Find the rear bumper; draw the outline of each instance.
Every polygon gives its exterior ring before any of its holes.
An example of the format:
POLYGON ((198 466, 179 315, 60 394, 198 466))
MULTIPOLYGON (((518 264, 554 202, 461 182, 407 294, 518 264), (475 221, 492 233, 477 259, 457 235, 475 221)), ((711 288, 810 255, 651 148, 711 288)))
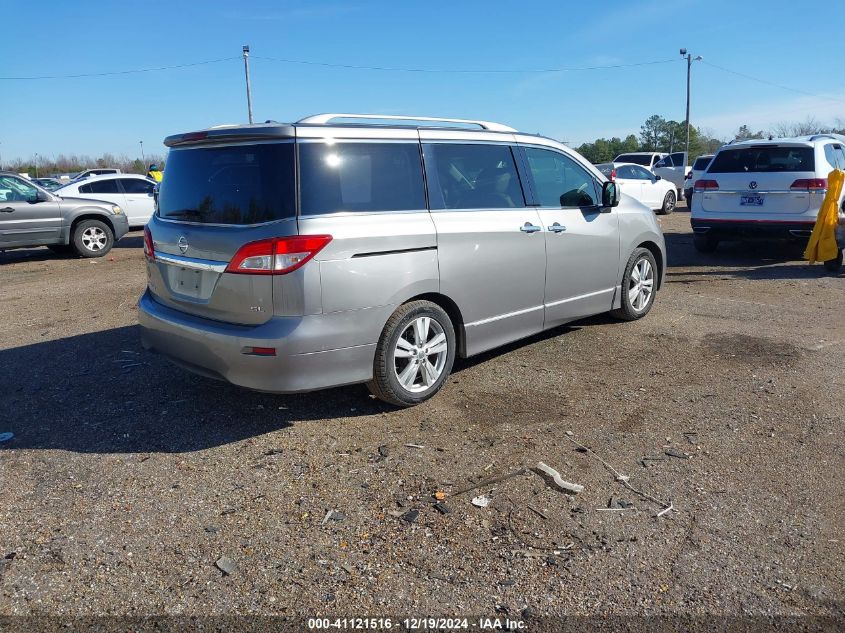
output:
POLYGON ((691 225, 695 234, 704 234, 728 239, 733 238, 808 238, 812 232, 816 221, 783 221, 761 220, 740 220, 692 218, 691 225))
POLYGON ((246 326, 223 323, 195 317, 161 305, 146 291, 139 301, 139 319, 143 347, 166 357, 175 363, 195 373, 256 390, 281 393, 293 393, 368 381, 371 377, 376 343, 302 353, 303 343, 318 339, 321 330, 326 330, 325 338, 331 338, 325 315, 312 315, 301 317, 274 317, 260 326, 246 326), (245 347, 274 347, 277 356, 255 356, 242 353, 245 347))

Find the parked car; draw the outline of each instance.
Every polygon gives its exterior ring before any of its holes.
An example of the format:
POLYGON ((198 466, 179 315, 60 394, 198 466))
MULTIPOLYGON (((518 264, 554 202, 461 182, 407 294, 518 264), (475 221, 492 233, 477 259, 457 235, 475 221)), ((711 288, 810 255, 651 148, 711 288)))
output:
POLYGON ((143 345, 195 372, 258 390, 286 393, 364 382, 379 399, 406 407, 433 397, 447 379, 456 355, 470 356, 586 316, 610 311, 620 319, 641 319, 650 309, 664 276, 665 243, 654 214, 628 196, 619 201, 617 186, 571 149, 558 142, 489 122, 374 115, 313 115, 296 123, 216 128, 168 137, 168 174, 160 186, 157 211, 144 230, 149 286, 138 303, 143 345))
POLYGON ((117 168, 95 168, 91 169, 85 170, 71 177, 72 182, 73 181, 86 179, 95 176, 111 174, 117 174, 121 173, 121 170, 117 168))
MULTIPOLYGON (((766 140, 753 140, 734 142, 719 149, 701 178, 695 181, 691 218, 695 247, 702 252, 713 252, 722 240, 745 238, 807 238, 811 233, 827 189, 827 177, 834 168, 845 169, 845 136, 830 134, 817 134, 811 136, 766 140)), ((842 198, 838 205, 845 212, 842 198)))
POLYGON ((691 208, 693 192, 693 186, 696 180, 700 179, 705 170, 712 160, 714 154, 707 154, 697 157, 692 165, 691 171, 687 172, 684 192, 688 208, 691 208))
POLYGON ((99 257, 105 255, 128 230, 128 223, 121 207, 107 202, 60 197, 11 172, 0 172, 0 250, 19 247, 46 246, 57 252, 74 252, 83 257, 99 257))
POLYGON ((687 163, 687 156, 686 152, 675 152, 666 156, 653 165, 652 171, 656 174, 660 176, 665 180, 673 183, 676 189, 677 198, 680 199, 684 196, 684 188, 686 179, 686 175, 690 172, 691 168, 687 163))
POLYGON ((616 181, 619 185, 622 193, 629 195, 659 214, 671 214, 676 207, 677 199, 674 185, 640 165, 629 163, 604 163, 596 166, 608 179, 616 181))
POLYGON ((60 187, 64 184, 53 178, 36 178, 31 180, 48 191, 54 191, 60 187))
POLYGON ((154 212, 154 195, 155 181, 144 176, 123 173, 118 174, 95 176, 65 185, 56 191, 57 195, 108 201, 123 208, 129 222, 130 227, 139 227, 145 225, 154 212))
POLYGON ((667 156, 667 153, 653 152, 632 152, 621 154, 612 160, 615 163, 631 163, 643 166, 652 171, 654 165, 667 156))

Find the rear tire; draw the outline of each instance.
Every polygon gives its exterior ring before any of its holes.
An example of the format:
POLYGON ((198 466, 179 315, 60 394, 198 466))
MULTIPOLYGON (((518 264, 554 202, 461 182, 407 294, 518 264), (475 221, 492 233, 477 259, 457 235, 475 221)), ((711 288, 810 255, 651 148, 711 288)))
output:
POLYGON ((665 197, 661 208, 658 213, 661 215, 668 215, 672 213, 676 207, 677 199, 676 195, 674 191, 668 191, 665 197))
POLYGON ((452 369, 456 349, 454 328, 450 318, 440 306, 428 301, 418 300, 400 306, 386 322, 376 348, 372 380, 367 385, 371 393, 382 401, 401 407, 414 406, 432 397, 442 388, 452 369))
POLYGON ((705 253, 712 253, 717 249, 719 242, 719 238, 705 234, 694 234, 693 239, 693 245, 698 252, 705 253))
POLYGON ((78 255, 88 258, 102 257, 110 251, 114 243, 114 235, 110 227, 102 221, 90 219, 79 222, 74 228, 72 238, 73 248, 78 255))
POLYGON ((637 248, 631 255, 626 266, 621 286, 621 307, 610 312, 612 316, 619 319, 629 321, 640 319, 649 312, 654 302, 654 298, 657 287, 659 270, 653 255, 647 248, 637 248))
POLYGON ((843 262, 843 249, 839 249, 837 256, 833 259, 825 261, 824 264, 825 269, 830 272, 835 273, 839 272, 843 262))

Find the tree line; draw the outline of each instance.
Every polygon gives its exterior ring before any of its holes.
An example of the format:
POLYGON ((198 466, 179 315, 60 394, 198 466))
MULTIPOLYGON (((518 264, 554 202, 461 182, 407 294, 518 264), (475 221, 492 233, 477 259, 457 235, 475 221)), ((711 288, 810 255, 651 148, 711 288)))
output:
POLYGON ((15 159, 0 165, 0 169, 21 173, 27 173, 32 176, 46 177, 63 174, 74 174, 92 168, 117 168, 126 173, 146 174, 150 164, 156 164, 159 168, 164 169, 164 159, 163 155, 153 154, 145 156, 146 164, 137 158, 131 158, 124 155, 118 156, 109 153, 105 153, 99 157, 95 158, 87 155, 65 154, 60 154, 54 157, 34 156, 27 159, 15 159))
MULTIPOLYGON (((645 151, 664 152, 668 153, 686 151, 686 127, 684 123, 666 119, 656 114, 649 117, 643 124, 638 135, 633 133, 625 137, 599 138, 592 142, 584 143, 575 149, 593 163, 609 162, 622 153, 645 151)), ((690 126, 690 162, 700 155, 714 152, 722 145, 733 139, 738 140, 791 137, 822 133, 834 133, 845 134, 845 119, 837 119, 835 126, 824 124, 811 117, 803 122, 780 123, 767 130, 754 130, 747 125, 742 125, 730 139, 717 138, 712 132, 695 126, 690 126)))

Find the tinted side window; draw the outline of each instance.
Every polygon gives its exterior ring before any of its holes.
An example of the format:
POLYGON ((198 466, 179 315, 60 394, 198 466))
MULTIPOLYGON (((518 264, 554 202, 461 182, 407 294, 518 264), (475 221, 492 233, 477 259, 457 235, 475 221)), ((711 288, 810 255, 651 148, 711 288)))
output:
POLYGON ((672 160, 674 166, 683 166, 684 162, 684 156, 683 152, 671 154, 669 158, 672 160))
POLYGON ((841 146, 835 146, 835 153, 839 159, 839 168, 845 170, 845 149, 841 146))
POLYGON ((439 191, 431 191, 431 208, 462 209, 488 209, 525 207, 525 201, 511 148, 505 145, 465 144, 444 143, 425 145, 430 188, 439 187, 439 191))
MULTIPOLYGON (((110 179, 106 180, 93 182, 85 186, 86 188, 85 193, 100 194, 113 194, 118 193, 118 189, 116 179, 110 179)), ((80 191, 82 191, 82 187, 80 187, 80 191)))
POLYGON ((638 177, 635 172, 633 167, 629 165, 622 165, 617 170, 617 177, 623 179, 637 179, 638 177))
POLYGON ((419 145, 415 143, 304 143, 299 145, 300 169, 301 214, 305 216, 342 212, 367 212, 421 210, 426 209, 419 145))
POLYGON ((694 164, 693 169, 697 171, 701 171, 705 170, 712 160, 712 157, 708 157, 704 158, 697 158, 694 164))
POLYGON ((563 154, 550 150, 531 148, 525 149, 537 197, 541 206, 554 207, 584 207, 598 205, 598 198, 594 178, 573 159, 563 154))
POLYGON ((642 167, 636 166, 632 166, 631 169, 633 173, 633 178, 643 180, 651 180, 654 178, 654 174, 648 170, 642 167))
POLYGON ((124 178, 119 180, 125 194, 143 194, 148 195, 153 192, 154 184, 145 180, 124 178))

